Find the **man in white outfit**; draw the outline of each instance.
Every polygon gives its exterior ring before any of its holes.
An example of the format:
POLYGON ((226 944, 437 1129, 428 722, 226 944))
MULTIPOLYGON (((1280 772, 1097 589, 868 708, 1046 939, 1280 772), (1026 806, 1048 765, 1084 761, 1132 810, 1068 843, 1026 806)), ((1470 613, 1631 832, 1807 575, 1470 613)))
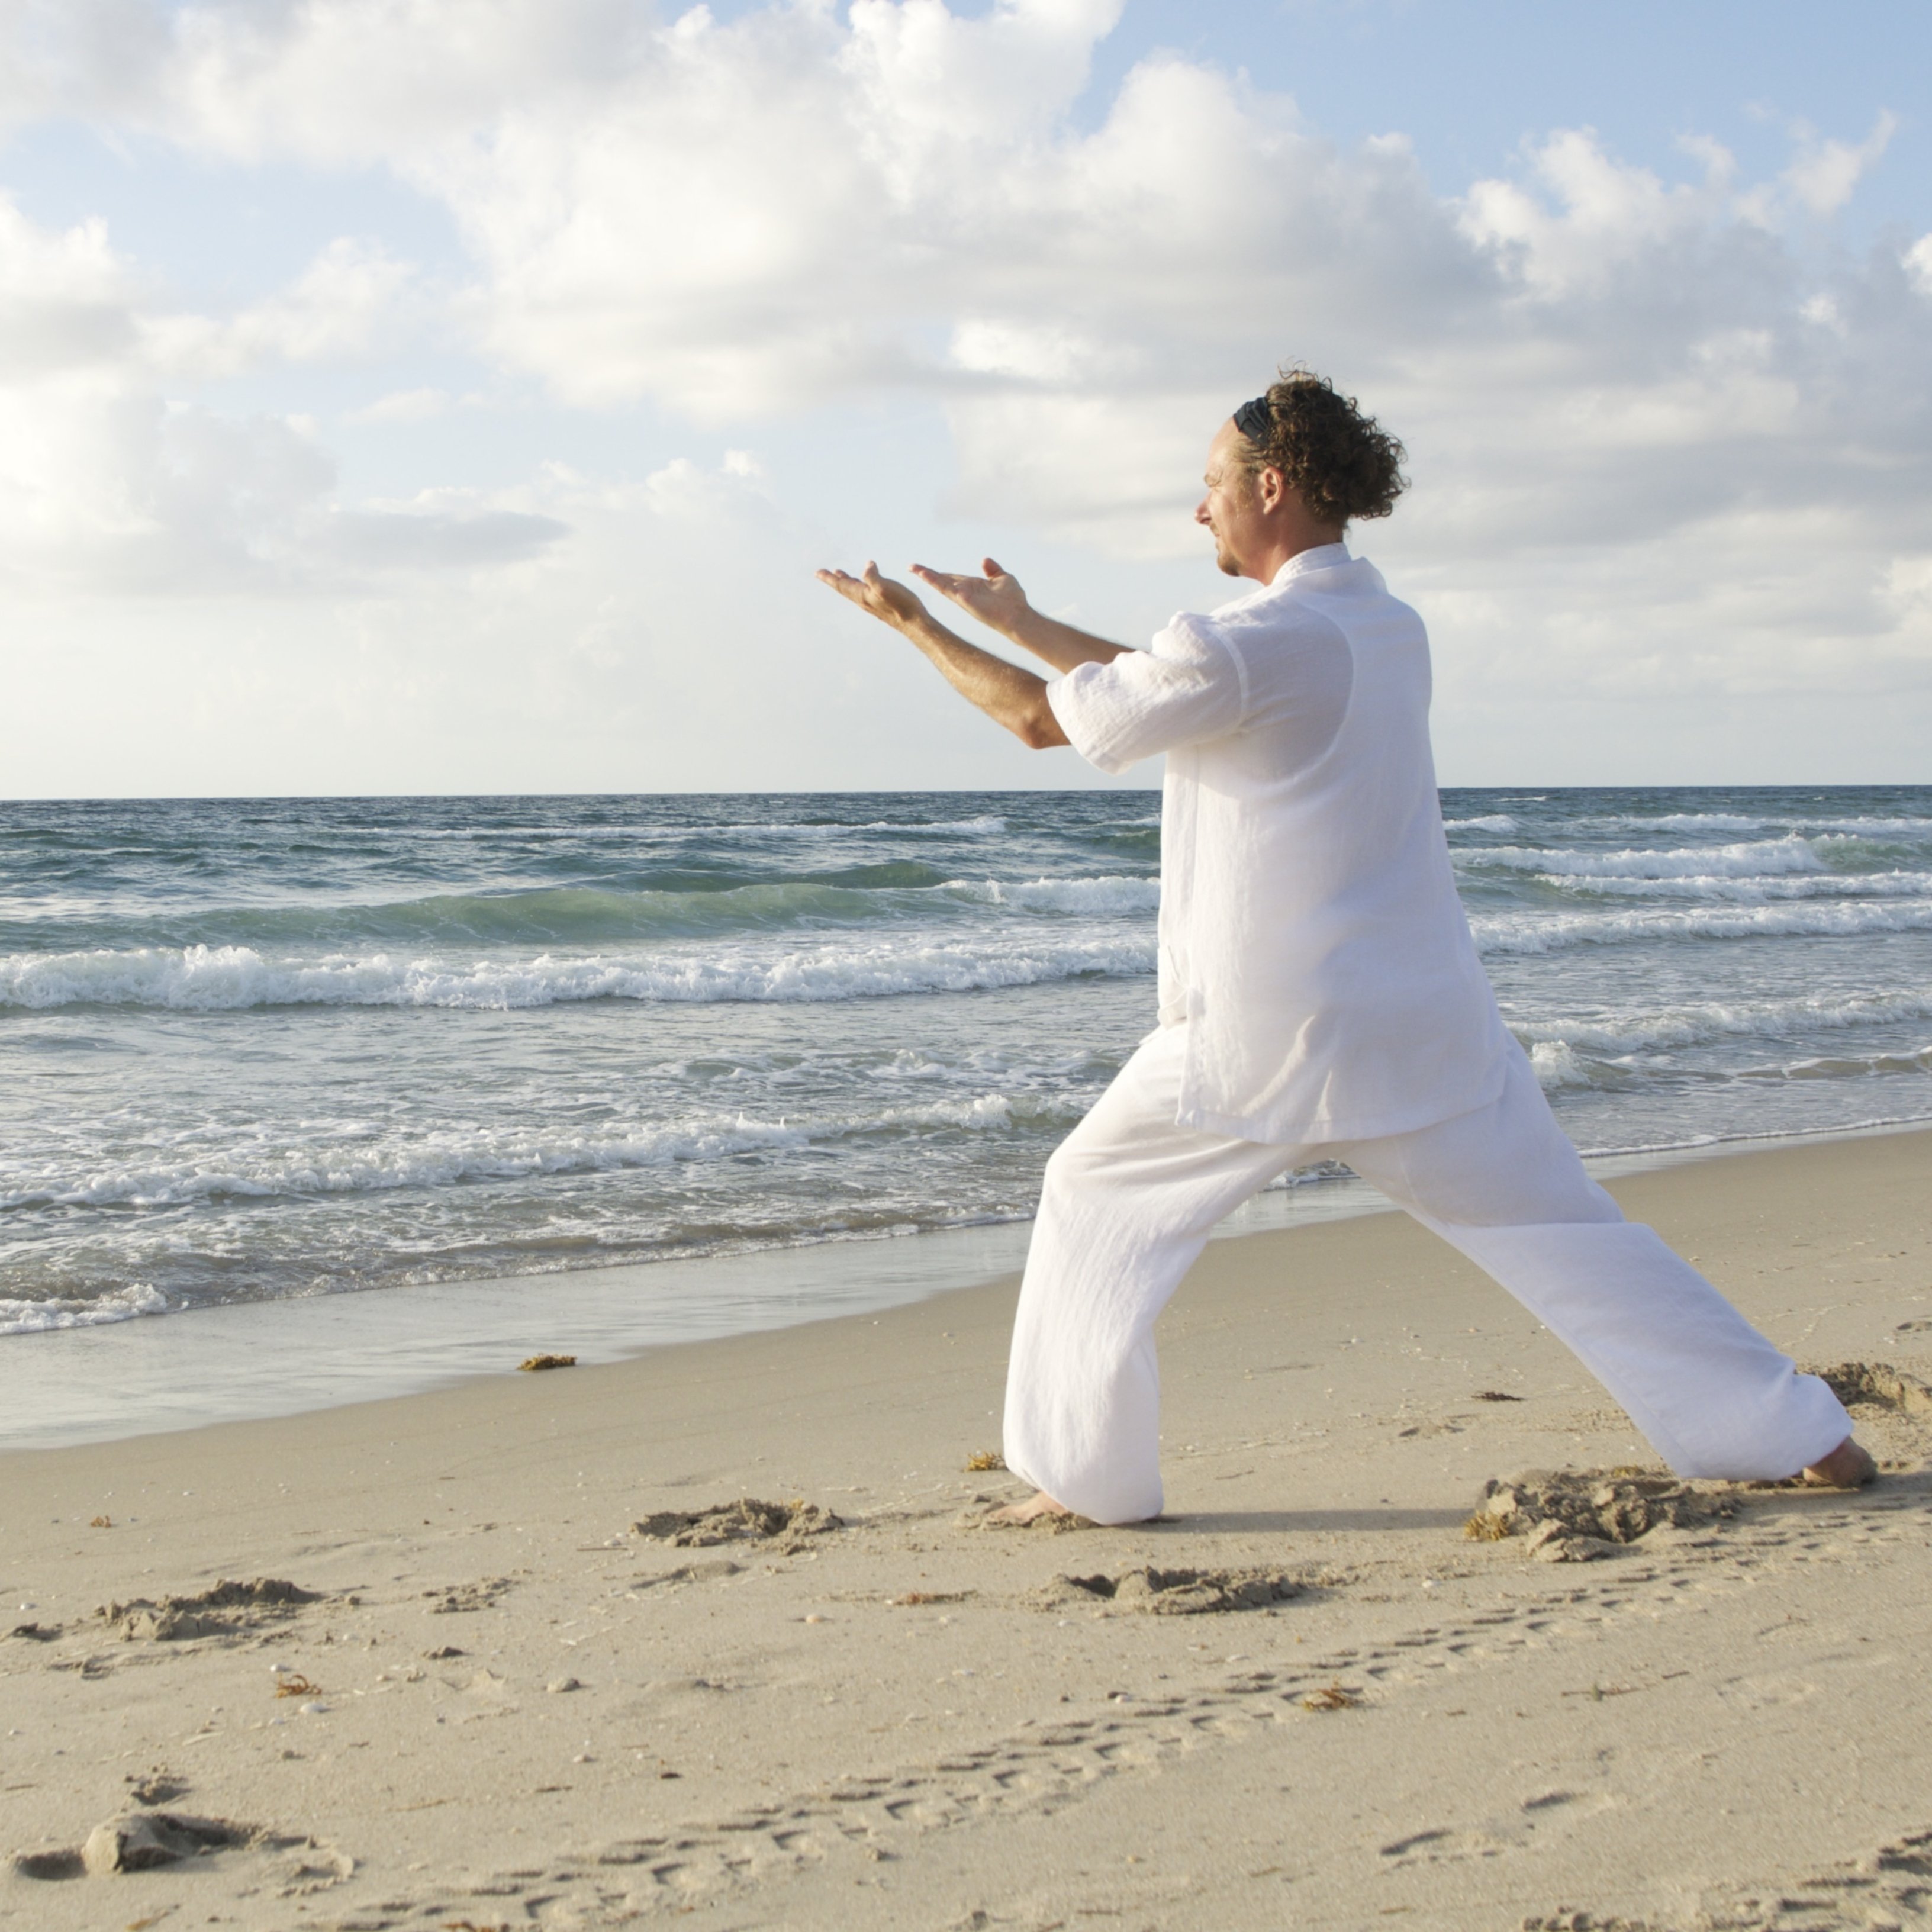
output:
POLYGON ((1213 439, 1198 519, 1214 536, 1219 568, 1260 586, 1206 616, 1181 613, 1140 652, 1043 617, 991 558, 977 577, 914 568, 922 581, 1064 675, 1053 686, 938 625, 911 590, 878 574, 821 571, 820 579, 912 640, 962 694, 1034 748, 1070 745, 1108 772, 1164 752, 1158 1027, 1048 1165, 1016 1324, 1004 1428, 1007 1464, 1039 1490, 1012 1517, 1066 1510, 1112 1524, 1150 1519, 1162 1510, 1154 1324, 1218 1221, 1279 1174, 1322 1158, 1341 1160, 1492 1274, 1576 1352, 1679 1475, 1862 1484, 1876 1472, 1832 1392, 1757 1334, 1703 1279, 1588 1179, 1498 1012, 1454 888, 1428 740, 1430 669, 1423 623, 1342 541, 1348 520, 1388 514, 1402 486, 1400 446, 1323 380, 1294 370, 1234 413, 1213 439))

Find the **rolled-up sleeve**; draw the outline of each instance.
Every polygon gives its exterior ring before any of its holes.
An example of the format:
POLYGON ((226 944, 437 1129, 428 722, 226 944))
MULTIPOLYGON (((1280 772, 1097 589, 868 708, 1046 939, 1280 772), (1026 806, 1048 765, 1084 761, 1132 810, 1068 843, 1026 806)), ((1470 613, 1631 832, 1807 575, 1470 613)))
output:
POLYGON ((1049 688, 1048 702, 1072 746, 1090 763, 1109 774, 1121 772, 1144 758, 1225 735, 1239 726, 1246 706, 1246 679, 1239 655, 1215 626, 1190 614, 1181 614, 1156 636, 1149 651, 1129 651, 1106 662, 1080 664, 1049 688))

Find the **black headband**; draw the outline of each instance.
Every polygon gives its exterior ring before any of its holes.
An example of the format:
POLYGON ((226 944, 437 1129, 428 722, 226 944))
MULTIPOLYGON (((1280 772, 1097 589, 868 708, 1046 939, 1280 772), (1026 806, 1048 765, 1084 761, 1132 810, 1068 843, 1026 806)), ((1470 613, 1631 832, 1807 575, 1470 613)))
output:
POLYGON ((1264 446, 1273 427, 1272 412, 1264 395, 1245 402, 1233 412, 1233 421, 1239 432, 1258 446, 1264 446))

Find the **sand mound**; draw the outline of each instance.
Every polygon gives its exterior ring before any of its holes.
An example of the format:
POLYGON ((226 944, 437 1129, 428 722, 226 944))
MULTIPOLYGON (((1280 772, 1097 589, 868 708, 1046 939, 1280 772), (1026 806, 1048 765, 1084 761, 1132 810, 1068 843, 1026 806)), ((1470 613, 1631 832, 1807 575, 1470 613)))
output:
POLYGON ((1478 1508, 1464 1523, 1465 1536, 1480 1541, 1524 1537, 1528 1553, 1544 1561, 1580 1561, 1612 1554, 1660 1528, 1693 1530, 1734 1516, 1738 1505, 1733 1497, 1700 1490, 1670 1476, 1625 1471, 1569 1472, 1532 1472, 1486 1484, 1478 1508))
POLYGON ((433 1588, 423 1594, 431 1600, 430 1614, 470 1614, 494 1609, 501 1597, 515 1587, 515 1580, 508 1576, 497 1576, 470 1582, 433 1588))
POLYGON ((285 1618, 303 1605, 319 1600, 321 1593, 307 1591, 285 1580, 264 1578, 244 1582, 224 1580, 198 1594, 166 1596, 158 1600, 139 1598, 98 1606, 95 1618, 121 1626, 121 1634, 129 1640, 178 1641, 232 1633, 285 1618))
POLYGON ((1117 1577, 1103 1574, 1059 1576, 1040 1594, 1042 1607, 1056 1607, 1082 1600, 1108 1602, 1118 1608, 1166 1615, 1187 1615, 1250 1610, 1292 1600, 1304 1594, 1304 1584, 1281 1572, 1264 1570, 1233 1570, 1144 1568, 1130 1570, 1117 1577))
POLYGON ((1932 1388, 1920 1379, 1886 1364, 1854 1360, 1805 1370, 1824 1380, 1847 1409, 1877 1408, 1916 1419, 1932 1418, 1932 1388))
POLYGON ((632 1534, 667 1542, 681 1548, 705 1547, 740 1541, 778 1541, 785 1549, 801 1546, 806 1540, 844 1528, 842 1519, 820 1506, 799 1500, 782 1504, 745 1498, 694 1513, 662 1510, 632 1525, 632 1534))

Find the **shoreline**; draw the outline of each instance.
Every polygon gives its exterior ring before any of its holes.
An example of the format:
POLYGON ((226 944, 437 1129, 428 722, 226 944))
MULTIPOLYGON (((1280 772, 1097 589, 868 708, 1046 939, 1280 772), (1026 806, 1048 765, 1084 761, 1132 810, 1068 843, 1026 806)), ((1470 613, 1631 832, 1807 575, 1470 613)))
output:
POLYGON ((1347 1218, 1212 1244, 1160 1325, 1168 1514, 1155 1523, 1064 1534, 987 1531, 979 1514, 1018 1485, 968 1464, 998 1444, 998 1405, 1016 1284, 1011 1276, 872 1313, 715 1339, 548 1375, 487 1375, 414 1396, 9 1456, 0 1492, 0 1579, 20 1622, 0 1645, 9 1737, 0 1916, 52 1932, 178 1917, 259 1929, 548 1923, 592 1929, 699 1910, 715 1925, 848 1931, 1110 1918, 1162 1932, 1359 1928, 1395 1914, 1450 1932, 1617 1917, 1658 1932, 1776 1922, 1750 1902, 1801 1895, 1828 1932, 1918 1914, 1908 1900, 1932 1826, 1932 1727, 1920 1658, 1931 1479, 1932 1156, 1926 1131, 1681 1163, 1617 1180, 1614 1191, 1802 1360, 1878 1364, 1904 1393, 1854 1408, 1886 1477, 1862 1495, 1704 1486, 1727 1511, 1552 1568, 1522 1538, 1468 1541, 1460 1527, 1486 1481, 1526 1468, 1603 1472, 1652 1459, 1561 1345, 1466 1262, 1399 1213, 1347 1218), (98 1826, 160 1810, 231 1835, 182 1865, 82 1877, 78 1849, 98 1826), (775 1530, 706 1530, 704 1511, 748 1496, 781 1505, 775 1530), (1163 1615, 1149 1578, 1208 1578, 1163 1615), (219 1578, 297 1586, 203 1600, 219 1578))
MULTIPOLYGON (((1023 1264, 1031 1221, 1015 1220, 861 1240, 813 1242, 730 1254, 239 1302, 0 1336, 0 1366, 16 1360, 33 1380, 0 1414, 0 1455, 293 1415, 374 1400, 394 1399, 510 1372, 533 1354, 572 1354, 587 1366, 739 1335, 770 1334, 956 1294, 1014 1274, 1023 1264)), ((1910 1120, 1588 1154, 1586 1166, 1600 1181, 1783 1150, 1932 1132, 1910 1120)), ((1262 1192, 1216 1228, 1212 1240, 1243 1240, 1394 1211, 1372 1188, 1346 1175, 1262 1192)))

